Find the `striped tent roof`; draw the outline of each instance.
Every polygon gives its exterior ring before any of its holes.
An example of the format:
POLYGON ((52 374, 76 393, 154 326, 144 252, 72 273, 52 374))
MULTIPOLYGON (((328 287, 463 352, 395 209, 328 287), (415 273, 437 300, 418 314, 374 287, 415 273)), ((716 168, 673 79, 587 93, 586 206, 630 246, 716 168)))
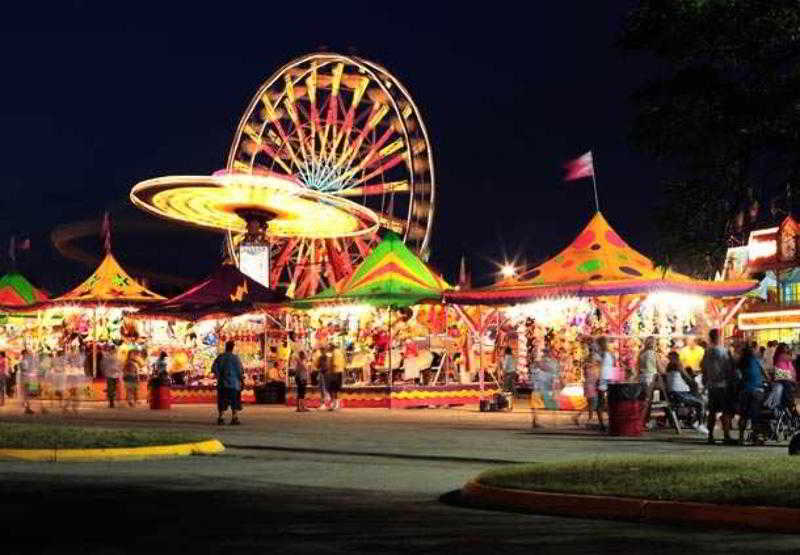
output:
POLYGON ((516 278, 499 282, 488 288, 447 292, 445 296, 448 301, 466 304, 505 304, 530 301, 541 298, 565 296, 593 297, 666 291, 716 297, 724 297, 741 295, 757 286, 758 282, 751 280, 721 281, 698 280, 673 271, 660 269, 651 260, 628 245, 611 227, 601 213, 597 212, 588 224, 569 246, 557 255, 516 278))
POLYGON ((152 303, 165 300, 165 298, 151 291, 132 278, 119 264, 111 253, 109 252, 91 276, 74 289, 49 302, 55 304, 94 304, 123 305, 152 303))
POLYGON ((0 306, 9 308, 30 306, 29 305, 45 301, 49 298, 45 293, 35 287, 22 275, 16 272, 12 272, 5 275, 0 278, 0 306))
POLYGON ((396 307, 409 306, 425 300, 439 300, 444 290, 451 287, 447 282, 412 252, 395 233, 387 232, 383 240, 356 269, 351 276, 315 296, 293 302, 292 306, 300 308, 329 303, 358 303, 396 307))

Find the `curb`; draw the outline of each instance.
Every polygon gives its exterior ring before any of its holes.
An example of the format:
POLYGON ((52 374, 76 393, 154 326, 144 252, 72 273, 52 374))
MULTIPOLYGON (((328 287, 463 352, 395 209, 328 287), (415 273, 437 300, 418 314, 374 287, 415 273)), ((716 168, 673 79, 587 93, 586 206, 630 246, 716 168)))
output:
POLYGON ((488 486, 471 479, 461 490, 462 497, 469 505, 482 508, 520 511, 547 515, 632 521, 653 524, 688 524, 698 526, 745 529, 771 532, 800 533, 800 509, 778 507, 725 505, 691 502, 662 501, 632 498, 518 490, 488 486))
POLYGON ((163 457, 187 456, 198 454, 209 455, 222 453, 225 449, 222 443, 215 439, 198 442, 169 445, 151 446, 128 448, 60 449, 0 449, 0 459, 8 459, 32 461, 64 462, 73 461, 100 461, 145 459, 163 457))

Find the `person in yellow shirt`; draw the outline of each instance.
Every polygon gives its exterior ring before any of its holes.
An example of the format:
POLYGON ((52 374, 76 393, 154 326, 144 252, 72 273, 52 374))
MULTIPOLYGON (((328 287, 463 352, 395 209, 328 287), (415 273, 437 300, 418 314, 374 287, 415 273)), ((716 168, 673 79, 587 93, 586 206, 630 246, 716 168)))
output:
POLYGON ((340 402, 338 395, 343 383, 343 379, 345 368, 345 356, 343 350, 338 346, 331 343, 328 347, 328 354, 331 358, 329 373, 326 377, 326 384, 331 400, 330 410, 340 410, 340 402))
POLYGON ((687 345, 680 349, 679 354, 680 362, 684 369, 691 368, 693 375, 700 371, 700 364, 706 351, 702 346, 698 344, 696 339, 692 338, 687 343, 687 345))

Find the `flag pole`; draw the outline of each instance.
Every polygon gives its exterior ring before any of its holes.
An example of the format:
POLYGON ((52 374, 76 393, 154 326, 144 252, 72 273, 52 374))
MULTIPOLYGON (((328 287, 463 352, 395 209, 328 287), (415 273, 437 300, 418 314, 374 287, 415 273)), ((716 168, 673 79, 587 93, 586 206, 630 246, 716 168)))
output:
POLYGON ((600 212, 599 205, 599 201, 597 188, 596 181, 596 166, 594 162, 594 155, 595 154, 591 153, 592 157, 592 176, 594 192, 596 208, 597 212, 600 212))

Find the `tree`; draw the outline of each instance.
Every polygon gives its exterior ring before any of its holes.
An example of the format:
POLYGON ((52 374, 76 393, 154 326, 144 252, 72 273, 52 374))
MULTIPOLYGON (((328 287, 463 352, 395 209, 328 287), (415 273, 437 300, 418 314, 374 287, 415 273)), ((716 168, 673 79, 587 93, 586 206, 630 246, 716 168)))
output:
POLYGON ((663 196, 655 215, 659 234, 656 261, 695 275, 707 275, 711 269, 720 268, 732 232, 737 229, 737 217, 755 200, 775 199, 800 184, 800 0, 642 0, 627 16, 619 45, 625 50, 655 56, 660 71, 633 94, 637 110, 632 133, 633 142, 644 151, 673 166, 676 174, 664 184, 663 196))

